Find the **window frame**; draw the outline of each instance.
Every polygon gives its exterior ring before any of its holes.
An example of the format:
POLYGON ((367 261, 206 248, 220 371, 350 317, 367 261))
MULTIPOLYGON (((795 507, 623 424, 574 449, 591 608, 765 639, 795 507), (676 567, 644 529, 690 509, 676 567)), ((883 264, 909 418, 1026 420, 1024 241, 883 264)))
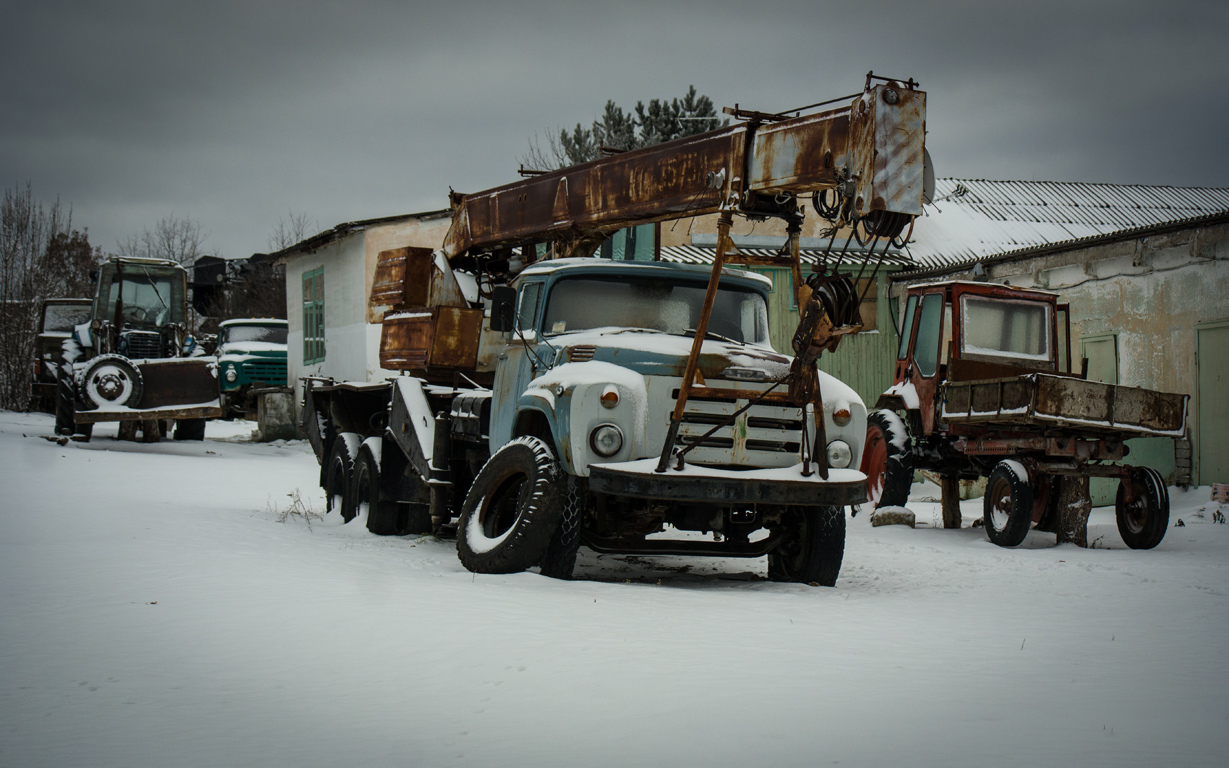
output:
POLYGON ((303 329, 303 361, 305 365, 321 363, 326 359, 324 277, 324 267, 320 267, 304 272, 302 278, 303 329))

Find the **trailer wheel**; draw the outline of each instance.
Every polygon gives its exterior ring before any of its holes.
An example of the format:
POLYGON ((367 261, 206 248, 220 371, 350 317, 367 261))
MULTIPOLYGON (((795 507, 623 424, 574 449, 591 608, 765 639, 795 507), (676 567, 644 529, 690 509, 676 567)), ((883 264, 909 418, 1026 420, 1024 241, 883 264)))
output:
POLYGON ((182 440, 189 441, 203 441, 205 436, 206 423, 206 419, 182 419, 175 421, 173 439, 178 441, 182 440))
POLYGON ((549 445, 537 437, 523 436, 510 441, 490 458, 476 476, 463 502, 457 533, 458 557, 468 570, 477 573, 515 573, 540 563, 560 525, 563 498, 566 492, 564 474, 549 445))
POLYGON ((567 480, 566 496, 564 500, 561 520, 540 562, 540 571, 542 575, 563 580, 571 580, 574 569, 579 545, 579 535, 586 509, 586 491, 576 479, 569 476, 567 480))
POLYGON ((1167 488, 1159 473, 1149 467, 1139 467, 1132 470, 1131 479, 1134 489, 1134 500, 1130 503, 1125 502, 1126 490, 1124 484, 1120 483, 1117 493, 1115 506, 1118 529, 1125 543, 1132 549, 1151 549, 1158 545, 1164 537, 1168 526, 1170 502, 1167 488))
POLYGON ((788 507, 782 515, 783 541, 768 557, 768 575, 774 581, 797 582, 832 587, 836 583, 843 560, 846 529, 845 513, 842 507, 823 506, 819 507, 788 507))
POLYGON ((325 479, 326 513, 338 509, 344 522, 349 522, 354 516, 351 487, 355 455, 361 442, 359 434, 351 432, 342 432, 334 439, 326 465, 325 479))
POLYGON ((984 499, 984 523, 989 540, 998 546, 1011 547, 1019 545, 1025 538, 1032 522, 1033 506, 1033 491, 1027 471, 1022 464, 1013 460, 1004 460, 994 467, 988 479, 984 499))
POLYGON ((866 439, 860 469, 867 477, 868 502, 875 508, 891 506, 903 506, 907 503, 912 479, 912 464, 908 446, 909 437, 906 425, 894 411, 878 410, 869 415, 867 421, 866 439))

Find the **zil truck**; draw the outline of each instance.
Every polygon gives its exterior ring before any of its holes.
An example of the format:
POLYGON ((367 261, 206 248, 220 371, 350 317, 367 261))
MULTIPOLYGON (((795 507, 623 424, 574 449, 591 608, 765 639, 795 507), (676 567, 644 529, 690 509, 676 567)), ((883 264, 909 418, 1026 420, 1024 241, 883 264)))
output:
POLYGON ((815 359, 860 327, 853 281, 822 270, 801 275, 798 244, 806 194, 829 223, 874 244, 899 238, 922 209, 925 95, 915 84, 869 76, 863 92, 839 107, 803 116, 729 110, 735 125, 528 178, 482 193, 452 196, 453 221, 440 249, 398 248, 380 253, 370 292, 372 310, 383 308, 379 363, 402 374, 376 383, 303 379, 302 425, 318 458, 328 507, 382 535, 455 529, 459 560, 474 573, 508 573, 535 567, 548 576, 570 578, 580 544, 601 553, 762 558, 772 579, 830 586, 838 579, 844 551, 846 507, 866 500, 866 478, 858 469, 866 427, 866 407, 851 389, 817 369, 815 359), (718 213, 718 246, 712 267, 591 258, 606 237, 627 226, 709 213, 718 213), (737 263, 789 266, 803 311, 791 356, 774 351, 768 341, 767 280, 726 267, 737 263), (784 220, 787 235, 776 257, 741 255, 728 236, 734 216, 784 220))
POLYGON ((187 327, 186 269, 174 262, 154 259, 111 258, 100 266, 88 321, 75 326, 70 337, 63 340, 61 359, 57 369, 56 434, 88 442, 95 422, 118 422, 120 438, 134 439, 139 430, 146 441, 155 441, 174 430, 174 439, 203 440, 206 419, 221 416, 216 358, 202 355, 187 327))

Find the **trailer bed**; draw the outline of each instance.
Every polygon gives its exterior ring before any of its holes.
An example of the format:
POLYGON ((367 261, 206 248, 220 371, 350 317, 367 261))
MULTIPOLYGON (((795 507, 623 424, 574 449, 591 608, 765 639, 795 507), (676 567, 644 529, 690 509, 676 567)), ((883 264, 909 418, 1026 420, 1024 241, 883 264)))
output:
POLYGON ((996 426, 1049 431, 1060 430, 1100 435, 1157 436, 1181 437, 1185 430, 1188 395, 1161 392, 1133 387, 1114 385, 1064 376, 1037 373, 1024 376, 966 382, 948 382, 941 389, 941 417, 954 424, 991 424, 996 426))

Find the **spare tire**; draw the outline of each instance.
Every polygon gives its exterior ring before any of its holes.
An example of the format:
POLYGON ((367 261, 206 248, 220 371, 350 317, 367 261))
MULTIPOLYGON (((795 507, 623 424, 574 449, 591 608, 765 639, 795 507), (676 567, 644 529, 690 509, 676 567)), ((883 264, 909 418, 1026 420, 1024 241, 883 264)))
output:
POLYGON ((82 401, 90 408, 94 409, 106 406, 136 407, 142 398, 143 388, 142 376, 136 366, 126 357, 116 354, 107 354, 94 358, 86 367, 81 379, 80 394, 82 401))
POLYGON ((474 480, 463 502, 457 533, 458 557, 468 570, 477 573, 516 573, 540 563, 561 523, 563 502, 566 494, 566 478, 550 446, 539 438, 524 435, 506 444, 487 461, 474 480))

